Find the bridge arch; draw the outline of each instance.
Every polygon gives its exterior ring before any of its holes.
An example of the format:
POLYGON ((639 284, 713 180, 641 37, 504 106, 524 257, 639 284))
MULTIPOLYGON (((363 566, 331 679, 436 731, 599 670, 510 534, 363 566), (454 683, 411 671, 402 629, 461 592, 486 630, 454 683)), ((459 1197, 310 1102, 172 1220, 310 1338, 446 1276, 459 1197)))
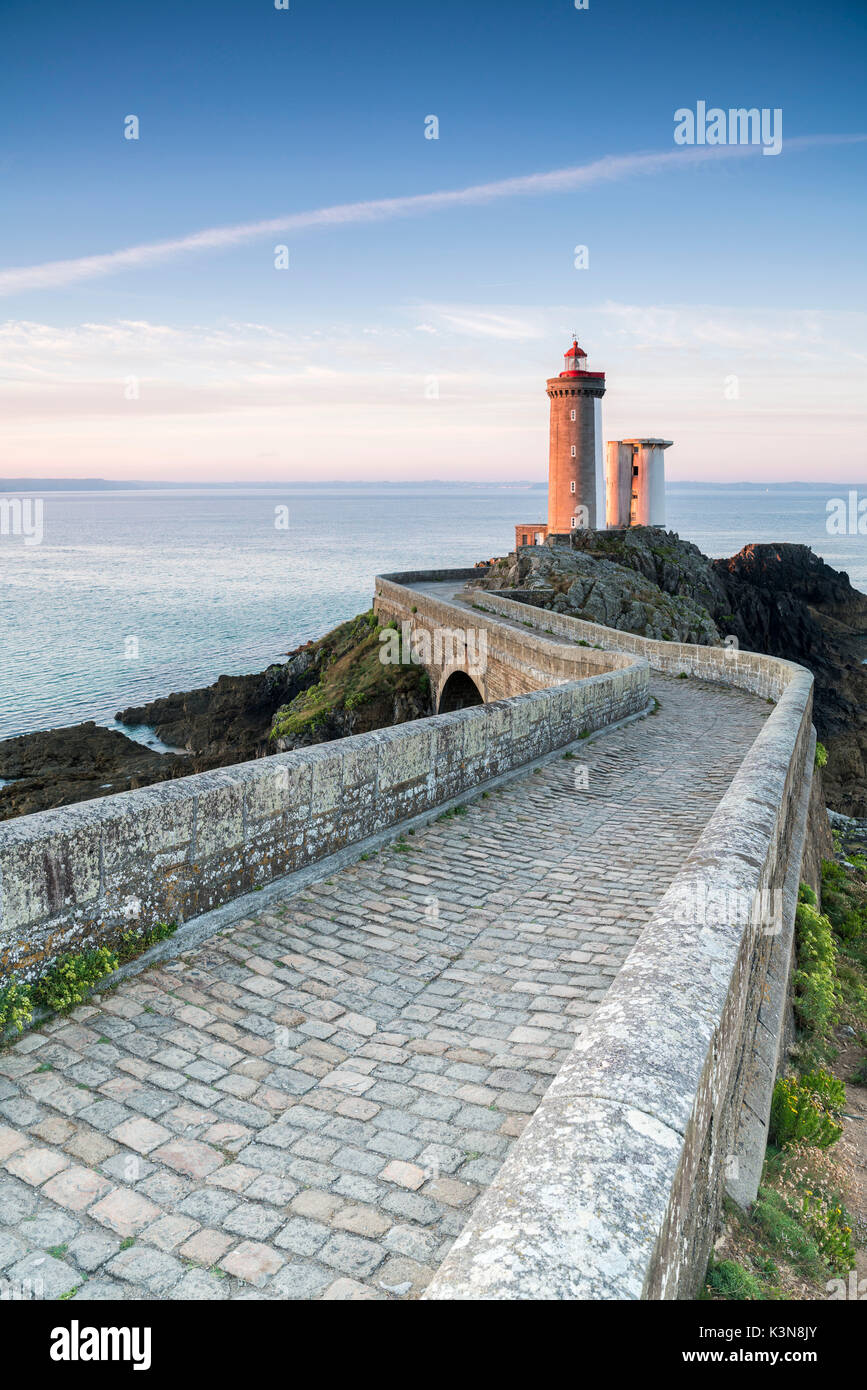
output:
POLYGON ((460 668, 454 668, 444 679, 440 689, 437 705, 437 713, 444 713, 480 705, 485 702, 484 694, 480 687, 466 671, 460 668))

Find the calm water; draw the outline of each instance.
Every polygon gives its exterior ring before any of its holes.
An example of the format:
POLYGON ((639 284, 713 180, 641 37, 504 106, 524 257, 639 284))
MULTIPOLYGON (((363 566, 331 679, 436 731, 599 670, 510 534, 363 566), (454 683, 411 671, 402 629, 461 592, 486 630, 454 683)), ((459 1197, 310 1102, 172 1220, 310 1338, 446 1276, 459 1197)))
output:
MULTIPOLYGON (((514 524, 546 515, 544 492, 477 487, 458 490, 433 486, 423 489, 249 489, 44 494, 44 540, 27 547, 20 536, 0 534, 0 737, 90 719, 110 725, 117 710, 174 691, 208 684, 221 675, 255 671, 371 604, 374 574, 402 568, 464 566, 512 548, 514 524), (274 526, 277 506, 289 506, 289 529, 274 526)), ((668 525, 712 556, 728 556, 750 541, 797 541, 812 545, 831 565, 848 571, 853 583, 867 593, 866 538, 829 538, 825 531, 825 492, 680 491, 674 486, 668 498, 668 525)))

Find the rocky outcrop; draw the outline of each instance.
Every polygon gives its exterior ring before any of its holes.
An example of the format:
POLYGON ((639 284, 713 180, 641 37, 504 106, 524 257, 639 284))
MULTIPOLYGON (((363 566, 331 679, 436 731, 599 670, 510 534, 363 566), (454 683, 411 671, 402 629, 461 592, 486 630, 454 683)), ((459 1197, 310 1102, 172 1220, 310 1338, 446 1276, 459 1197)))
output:
POLYGON ((696 546, 661 528, 635 527, 615 532, 574 532, 569 543, 523 549, 495 563, 483 587, 517 589, 530 602, 647 636, 710 644, 733 639, 743 648, 793 660, 811 669, 815 678, 814 721, 829 755, 823 778, 829 804, 848 815, 867 818, 867 645, 867 596, 852 587, 846 574, 832 569, 806 546, 782 543, 747 546, 731 559, 709 560, 696 546), (634 589, 635 576, 640 576, 646 589, 634 589), (618 585, 623 601, 616 612, 618 585), (678 606, 666 609, 666 600, 678 606))
POLYGON ((628 567, 582 548, 558 545, 526 548, 498 563, 478 587, 516 589, 525 592, 530 602, 615 629, 634 632, 654 639, 708 645, 718 645, 721 635, 703 606, 675 589, 665 591, 651 578, 646 578, 638 566, 628 567))
POLYGON ((238 676, 221 676, 210 686, 159 698, 144 705, 121 710, 117 717, 123 724, 151 726, 165 744, 186 749, 192 758, 187 771, 204 771, 233 762, 249 760, 268 752, 268 735, 276 709, 294 698, 314 681, 325 656, 326 648, 324 640, 315 644, 311 642, 290 654, 285 662, 272 665, 262 672, 238 676))
POLYGON ((382 661, 381 627, 374 613, 363 614, 333 631, 323 643, 316 644, 317 654, 315 676, 303 690, 276 710, 269 734, 270 750, 284 751, 421 718, 433 713, 433 699, 428 675, 418 664, 389 664, 382 661))
POLYGON ((368 732, 373 730, 427 717, 434 712, 429 693, 397 692, 374 700, 360 708, 330 710, 321 723, 288 737, 275 734, 269 752, 280 752, 368 732))
POLYGON ((867 596, 854 589, 845 573, 835 571, 804 545, 749 545, 732 559, 712 561, 714 571, 725 586, 734 619, 731 628, 743 645, 800 662, 813 672, 815 679, 814 723, 830 757, 822 774, 828 801, 833 808, 850 816, 867 817, 867 641, 867 596))
POLYGON ((193 770, 188 759, 153 752, 119 732, 88 722, 75 726, 20 736, 0 742, 0 779, 10 779, 0 789, 0 820, 75 802, 126 791, 193 770))

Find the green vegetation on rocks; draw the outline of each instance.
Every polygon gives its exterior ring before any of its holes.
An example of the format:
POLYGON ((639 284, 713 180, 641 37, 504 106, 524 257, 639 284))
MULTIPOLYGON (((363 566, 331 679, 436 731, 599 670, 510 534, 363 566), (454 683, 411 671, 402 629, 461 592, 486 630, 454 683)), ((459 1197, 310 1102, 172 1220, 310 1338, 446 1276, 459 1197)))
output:
POLYGON ((53 1012, 64 1012, 82 1003, 97 984, 124 963, 136 958, 152 946, 171 937, 177 929, 177 923, 158 923, 147 929, 134 928, 119 934, 113 949, 107 946, 97 947, 76 954, 68 953, 58 956, 35 982, 12 978, 0 988, 0 1041, 8 1030, 22 1032, 32 1021, 34 1007, 38 1006, 53 1012))
POLYGON ((761 1300, 767 1297, 761 1280, 754 1274, 735 1261, 727 1259, 716 1263, 712 1262, 708 1270, 707 1283, 709 1292, 721 1298, 741 1301, 748 1300, 761 1300))
MULTIPOLYGON (((714 1299, 760 1299, 827 1298, 831 1280, 848 1274, 857 1259, 845 1193, 853 1191, 850 1163, 835 1148, 844 1131, 846 1088, 844 1080, 827 1069, 839 1056, 838 1035, 867 1041, 867 865, 859 856, 854 861, 822 863, 822 909, 812 888, 801 885, 796 925, 797 964, 794 1003, 800 1034, 791 1052, 794 1073, 776 1081, 772 1101, 769 1142, 758 1198, 748 1213, 727 1202, 725 1229, 709 1265, 703 1297, 714 1299)), ((857 1085, 867 1083, 867 1059, 846 1079, 857 1085)))
POLYGON ((0 1040, 9 1028, 21 1032, 32 1020, 34 1006, 40 1006, 55 1012, 65 1011, 82 1003, 92 988, 102 979, 116 970, 119 963, 117 955, 106 947, 99 947, 77 954, 65 954, 57 957, 43 974, 32 984, 12 978, 0 991, 0 1040))
POLYGON ((409 660, 409 653, 401 649, 401 663, 385 663, 380 659, 383 645, 379 637, 382 629, 372 610, 341 625, 311 646, 316 655, 319 679, 275 713, 269 739, 283 748, 318 742, 426 716, 433 712, 429 677, 423 668, 409 660))
POLYGON ((733 1300, 779 1300, 827 1297, 829 1280, 846 1275, 855 1263, 851 1218, 839 1193, 848 1176, 832 1151, 797 1144, 779 1151, 769 1147, 757 1200, 747 1213, 728 1200, 724 1203, 725 1231, 715 1248, 723 1259, 710 1259, 703 1298, 733 1300))
POLYGON ((831 924, 827 917, 820 913, 814 902, 804 901, 804 889, 797 908, 796 927, 798 966, 794 979, 795 993, 794 1003, 797 1017, 809 1036, 809 1045, 821 1055, 824 1044, 837 1018, 839 1003, 836 966, 837 956, 831 924))
POLYGON ((772 1141, 780 1148, 801 1143, 824 1149, 836 1142, 842 1134, 842 1125, 838 1117, 845 1103, 845 1088, 842 1082, 821 1068, 797 1078, 781 1078, 775 1083, 770 1118, 770 1132, 772 1141))
POLYGON ((32 1000, 29 988, 25 983, 14 980, 0 988, 0 1039, 7 1029, 13 1028, 20 1032, 29 1024, 32 1018, 32 1000))
POLYGON ((845 945, 857 949, 859 943, 867 945, 867 884, 863 881, 867 874, 867 860, 860 856, 853 856, 850 862, 854 873, 845 869, 843 865, 831 860, 824 860, 822 874, 822 902, 824 910, 834 932, 845 945))
POLYGON ((64 955, 57 958, 45 974, 41 976, 33 987, 32 996, 35 1003, 57 1012, 71 1008, 83 1002, 90 990, 102 979, 117 970, 119 962, 117 956, 106 947, 98 947, 75 955, 64 955))
POLYGON ((177 923, 158 923, 149 929, 133 928, 126 932, 122 933, 117 950, 117 954, 120 964, 125 963, 137 957, 154 945, 171 938, 177 930, 177 923))

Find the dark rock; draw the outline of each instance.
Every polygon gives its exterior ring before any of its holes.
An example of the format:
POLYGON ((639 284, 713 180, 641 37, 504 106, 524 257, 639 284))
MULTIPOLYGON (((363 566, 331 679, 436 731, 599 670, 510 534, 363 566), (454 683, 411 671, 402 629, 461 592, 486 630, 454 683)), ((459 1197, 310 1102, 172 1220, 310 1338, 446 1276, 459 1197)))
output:
POLYGON ((828 802, 838 811, 854 817, 867 817, 867 665, 867 596, 852 587, 846 573, 835 571, 804 545, 749 545, 731 559, 712 561, 714 571, 725 585, 734 621, 731 628, 743 646, 791 659, 808 667, 815 676, 814 723, 830 757, 822 775, 828 802))
POLYGON ((669 571, 665 588, 657 582, 655 564, 649 550, 630 543, 625 558, 606 542, 607 533, 575 533, 575 544, 524 548, 504 561, 496 562, 491 572, 474 586, 491 589, 504 588, 522 591, 534 604, 615 629, 639 633, 654 639, 713 645, 720 643, 720 634, 703 603, 687 590, 677 588, 672 562, 666 561, 669 571), (589 536, 597 538, 594 549, 583 538, 589 536))
POLYGON ((267 746, 267 737, 275 711, 310 685, 315 678, 323 658, 322 645, 310 643, 290 654, 286 662, 272 665, 259 673, 237 676, 221 676, 210 686, 159 698, 141 706, 125 708, 116 716, 124 725, 150 725, 165 744, 189 750, 191 762, 186 771, 203 771, 232 762, 249 760, 275 750, 267 746))
POLYGON ((87 799, 109 795, 170 778, 191 770, 187 759, 153 752, 119 732, 88 722, 79 725, 30 734, 0 741, 0 778, 13 779, 0 789, 0 819, 26 814, 87 799))

